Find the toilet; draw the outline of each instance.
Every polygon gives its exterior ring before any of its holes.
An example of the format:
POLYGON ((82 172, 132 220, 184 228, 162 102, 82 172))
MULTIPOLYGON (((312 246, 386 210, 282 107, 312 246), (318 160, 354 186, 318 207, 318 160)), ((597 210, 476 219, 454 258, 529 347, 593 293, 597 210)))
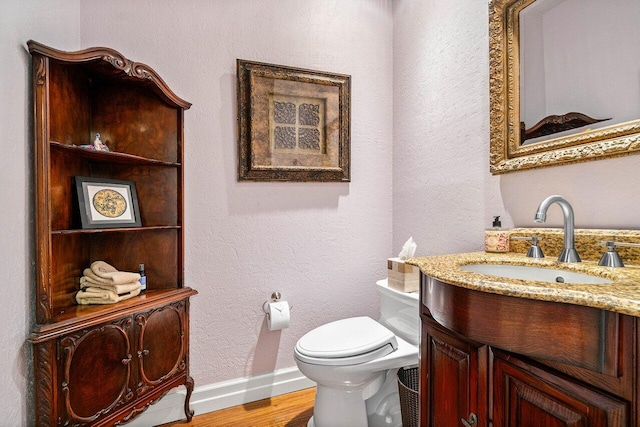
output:
POLYGON ((308 423, 308 427, 402 427, 397 381, 397 372, 400 367, 416 366, 418 362, 419 330, 419 298, 417 292, 405 293, 389 288, 386 279, 375 283, 380 297, 381 314, 378 322, 367 316, 349 318, 327 323, 312 330, 299 339, 295 347, 294 356, 299 370, 308 378, 317 383, 314 414, 308 423))

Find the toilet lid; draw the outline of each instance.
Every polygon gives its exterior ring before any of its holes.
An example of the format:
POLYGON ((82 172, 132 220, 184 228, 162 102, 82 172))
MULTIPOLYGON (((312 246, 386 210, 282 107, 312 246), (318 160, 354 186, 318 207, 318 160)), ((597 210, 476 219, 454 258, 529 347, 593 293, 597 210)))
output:
POLYGON ((369 317, 364 316, 339 320, 325 324, 305 334, 296 344, 296 354, 299 359, 308 363, 328 365, 345 365, 362 363, 379 358, 391 353, 398 347, 396 338, 393 332, 369 317))

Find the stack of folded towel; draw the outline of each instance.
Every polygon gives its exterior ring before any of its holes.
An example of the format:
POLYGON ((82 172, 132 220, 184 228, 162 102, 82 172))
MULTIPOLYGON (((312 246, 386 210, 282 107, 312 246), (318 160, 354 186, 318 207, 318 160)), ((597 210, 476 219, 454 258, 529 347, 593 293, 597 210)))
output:
POLYGON ((76 295, 76 300, 78 304, 86 305, 89 304, 112 304, 135 296, 140 293, 140 275, 137 273, 119 271, 114 267, 103 261, 96 261, 83 271, 83 275, 80 279, 80 290, 76 295))

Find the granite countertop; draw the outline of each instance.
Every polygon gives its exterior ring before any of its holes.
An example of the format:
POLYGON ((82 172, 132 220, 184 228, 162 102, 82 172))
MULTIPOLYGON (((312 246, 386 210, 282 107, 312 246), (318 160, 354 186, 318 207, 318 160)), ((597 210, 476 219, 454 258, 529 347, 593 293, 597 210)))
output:
POLYGON ((417 266, 427 275, 449 284, 469 289, 515 297, 587 306, 640 317, 640 266, 626 266, 621 268, 601 267, 594 261, 584 261, 580 263, 559 263, 554 256, 540 259, 528 258, 522 253, 500 253, 473 252, 447 255, 411 258, 405 263, 417 266), (584 284, 554 283, 502 278, 461 270, 459 265, 480 263, 522 265, 559 269, 595 275, 612 280, 611 284, 584 284))

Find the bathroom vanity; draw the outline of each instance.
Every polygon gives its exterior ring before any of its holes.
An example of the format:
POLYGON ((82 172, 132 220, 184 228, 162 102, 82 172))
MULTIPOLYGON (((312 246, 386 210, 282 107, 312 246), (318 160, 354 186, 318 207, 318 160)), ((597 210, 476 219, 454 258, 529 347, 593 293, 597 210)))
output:
MULTIPOLYGON (((639 369, 640 267, 611 268, 598 266, 596 257, 603 251, 598 241, 605 233, 599 233, 582 255, 584 263, 559 263, 552 252, 544 259, 526 258, 523 253, 491 254, 483 252, 415 258, 409 262, 421 268, 420 312, 422 325, 420 375, 420 392, 421 426, 636 426, 640 420, 638 395, 639 369), (502 277, 463 270, 459 267, 471 264, 529 266, 561 270, 558 281, 541 281, 502 277), (612 283, 561 283, 563 271, 596 277, 612 283)), ((551 246, 554 239, 546 238, 551 246)))

